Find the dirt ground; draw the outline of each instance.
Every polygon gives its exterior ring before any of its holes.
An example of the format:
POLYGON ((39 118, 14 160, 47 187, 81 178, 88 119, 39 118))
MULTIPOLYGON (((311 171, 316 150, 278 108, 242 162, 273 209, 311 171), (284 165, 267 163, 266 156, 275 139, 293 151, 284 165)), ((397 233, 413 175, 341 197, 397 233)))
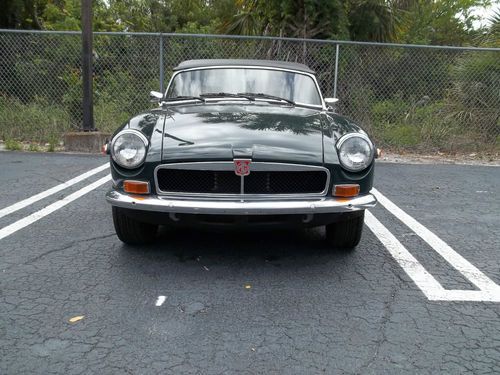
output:
POLYGON ((439 153, 424 155, 426 154, 420 154, 404 153, 406 154, 387 152, 382 151, 382 155, 378 160, 379 162, 396 163, 419 164, 447 164, 470 165, 500 166, 500 154, 478 154, 474 153, 466 154, 459 154, 451 155, 438 152, 439 153))

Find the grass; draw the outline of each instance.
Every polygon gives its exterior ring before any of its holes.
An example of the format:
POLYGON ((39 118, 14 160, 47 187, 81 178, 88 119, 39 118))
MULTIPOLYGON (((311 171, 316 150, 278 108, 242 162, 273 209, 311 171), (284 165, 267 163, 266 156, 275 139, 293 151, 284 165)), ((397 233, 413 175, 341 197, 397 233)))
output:
POLYGON ((375 136, 377 138, 385 144, 392 146, 402 147, 405 148, 409 147, 411 148, 416 146, 421 142, 420 135, 420 131, 417 127, 410 125, 399 125, 385 124, 385 126, 376 128, 379 130, 375 136))
POLYGON ((450 153, 487 152, 500 152, 500 142, 488 139, 482 134, 470 129, 465 129, 460 127, 455 124, 449 124, 441 122, 432 123, 427 122, 422 124, 393 124, 389 123, 377 124, 372 133, 377 144, 382 147, 387 147, 392 150, 401 152, 408 151, 420 153, 425 153, 437 151, 450 153))
MULTIPOLYGON (((39 144, 48 144, 45 150, 49 152, 55 152, 65 133, 76 129, 71 126, 72 121, 69 112, 63 105, 50 104, 41 99, 26 104, 16 99, 0 96, 0 138, 5 140, 5 147, 10 150, 21 150, 23 145, 19 142, 29 141, 28 151, 41 151, 39 144)), ((124 122, 129 118, 130 114, 123 111, 123 106, 111 101, 102 101, 97 103, 94 108, 95 125, 99 130, 112 133, 124 122)))
POLYGON ((55 138, 60 139, 63 134, 71 129, 69 115, 65 110, 58 106, 47 103, 39 99, 34 102, 25 104, 16 99, 0 96, 0 138, 7 140, 29 141, 40 143, 46 143, 55 138))

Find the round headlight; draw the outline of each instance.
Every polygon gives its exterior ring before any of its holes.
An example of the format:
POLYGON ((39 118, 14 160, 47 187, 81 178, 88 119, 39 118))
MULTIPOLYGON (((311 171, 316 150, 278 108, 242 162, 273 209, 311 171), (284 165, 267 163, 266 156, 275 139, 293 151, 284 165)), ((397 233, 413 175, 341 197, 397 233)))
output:
POLYGON ((128 129, 119 133, 113 138, 111 146, 111 154, 114 161, 123 168, 132 169, 138 167, 144 162, 146 155, 146 150, 148 143, 147 138, 141 133, 134 130, 128 129))
POLYGON ((359 133, 349 133, 340 138, 337 144, 337 148, 341 165, 347 170, 355 172, 360 171, 368 167, 373 160, 374 152, 374 148, 372 143, 366 135, 359 133))

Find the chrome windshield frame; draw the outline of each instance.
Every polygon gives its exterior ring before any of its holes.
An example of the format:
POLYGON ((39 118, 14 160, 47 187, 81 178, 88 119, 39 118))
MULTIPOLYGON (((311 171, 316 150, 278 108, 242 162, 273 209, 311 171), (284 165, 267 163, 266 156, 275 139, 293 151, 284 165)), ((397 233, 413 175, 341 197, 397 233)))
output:
MULTIPOLYGON (((214 66, 198 67, 186 69, 175 71, 170 79, 166 89, 163 94, 165 98, 175 77, 179 74, 184 72, 200 70, 225 69, 245 69, 268 70, 288 72, 308 76, 313 80, 321 101, 321 105, 306 103, 296 102, 297 106, 302 106, 312 108, 327 110, 327 106, 326 105, 320 88, 315 75, 313 74, 297 70, 282 68, 261 66, 241 65, 216 65, 214 66)), ((178 103, 181 101, 169 101, 168 104, 178 103)), ((167 102, 160 101, 160 105, 167 102)), ((185 100, 182 102, 189 102, 189 100, 185 100)), ((231 98, 232 101, 238 98, 231 98)), ((255 99, 260 100, 259 97, 255 99)))

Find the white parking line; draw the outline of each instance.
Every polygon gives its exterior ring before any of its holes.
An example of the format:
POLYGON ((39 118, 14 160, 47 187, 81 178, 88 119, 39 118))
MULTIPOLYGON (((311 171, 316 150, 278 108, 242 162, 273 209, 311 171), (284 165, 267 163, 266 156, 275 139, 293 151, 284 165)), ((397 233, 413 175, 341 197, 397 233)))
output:
POLYGON ((110 174, 100 179, 69 195, 60 200, 53 203, 36 212, 17 221, 1 229, 0 230, 0 240, 22 229, 46 216, 70 203, 102 185, 110 180, 110 174))
POLYGON ((50 196, 73 185, 86 179, 108 168, 109 168, 109 162, 98 167, 88 171, 80 175, 61 184, 39 193, 16 203, 10 206, 0 209, 0 218, 7 215, 19 210, 32 204, 40 200, 50 196))
POLYGON ((372 192, 383 206, 424 240, 452 266, 460 272, 472 283, 478 287, 480 291, 460 290, 445 290, 408 251, 371 213, 367 212, 366 219, 366 224, 379 239, 409 276, 430 300, 463 301, 485 301, 500 302, 500 287, 473 265, 454 250, 447 244, 433 233, 397 206, 380 192, 374 188, 372 192))
POLYGON ((368 227, 379 239, 393 257, 405 271, 408 275, 429 299, 434 299, 434 297, 439 296, 445 290, 441 285, 418 261, 397 239, 380 221, 373 216, 370 212, 366 211, 365 214, 365 223, 368 227))

